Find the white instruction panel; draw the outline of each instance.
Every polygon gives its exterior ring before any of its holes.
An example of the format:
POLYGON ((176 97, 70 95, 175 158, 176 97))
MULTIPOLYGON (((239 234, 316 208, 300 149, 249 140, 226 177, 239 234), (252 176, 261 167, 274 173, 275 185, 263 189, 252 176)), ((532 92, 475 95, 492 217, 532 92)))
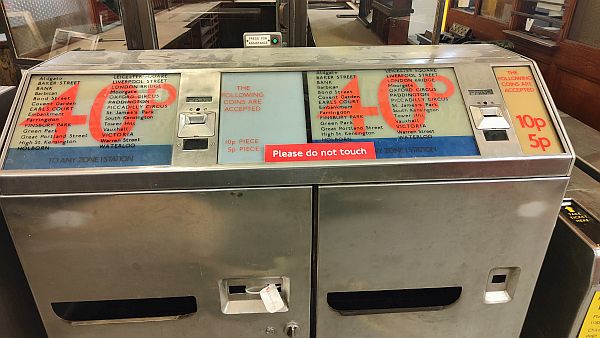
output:
POLYGON ((41 169, 171 165, 172 137, 176 113, 180 74, 116 74, 112 75, 32 75, 5 161, 4 169, 41 169))
POLYGON ((226 73, 222 74, 218 162, 222 164, 231 163, 260 163, 264 161, 264 150, 266 144, 298 144, 307 142, 303 91, 302 72, 285 72, 265 73, 226 73))

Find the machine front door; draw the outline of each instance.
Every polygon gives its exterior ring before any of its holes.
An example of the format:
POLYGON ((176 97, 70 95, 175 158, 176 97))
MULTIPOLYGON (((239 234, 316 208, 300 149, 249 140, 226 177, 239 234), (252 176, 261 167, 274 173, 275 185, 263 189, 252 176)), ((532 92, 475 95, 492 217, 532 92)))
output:
POLYGON ((442 337, 496 338, 518 337, 556 218, 567 182, 566 178, 548 179, 367 185, 320 187, 318 197, 318 265, 316 323, 317 338, 345 337, 350 338, 442 337))
POLYGON ((7 198, 3 200, 3 207, 18 252, 48 333, 49 337, 104 337, 177 337, 246 338, 287 337, 286 325, 299 325, 294 336, 308 338, 309 332, 310 273, 312 225, 311 187, 293 188, 245 189, 203 191, 41 196, 7 198), (264 302, 259 292, 271 284, 275 289, 269 294, 276 298, 272 303, 264 302))

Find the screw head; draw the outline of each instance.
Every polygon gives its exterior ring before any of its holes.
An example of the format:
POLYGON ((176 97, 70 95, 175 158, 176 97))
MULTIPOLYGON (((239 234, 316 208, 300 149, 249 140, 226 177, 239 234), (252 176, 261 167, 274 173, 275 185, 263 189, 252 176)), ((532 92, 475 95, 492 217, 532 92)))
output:
POLYGON ((275 327, 270 326, 265 329, 265 333, 268 335, 272 335, 276 333, 276 331, 275 327))

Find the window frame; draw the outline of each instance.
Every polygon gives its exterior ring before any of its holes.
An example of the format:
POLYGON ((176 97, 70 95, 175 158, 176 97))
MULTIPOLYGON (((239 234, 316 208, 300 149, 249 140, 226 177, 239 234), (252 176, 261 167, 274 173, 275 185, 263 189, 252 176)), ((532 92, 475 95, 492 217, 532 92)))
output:
MULTIPOLYGON (((467 14, 475 18, 481 18, 505 26, 508 31, 515 31, 527 34, 531 32, 549 37, 553 43, 567 42, 573 44, 577 44, 583 47, 595 50, 600 50, 600 48, 583 43, 575 40, 569 39, 570 30, 577 6, 578 0, 565 0, 563 14, 562 22, 560 30, 555 31, 549 30, 539 27, 533 26, 529 32, 524 30, 526 18, 523 14, 527 14, 527 8, 538 2, 537 0, 513 0, 511 15, 509 22, 506 22, 499 19, 481 14, 483 0, 475 0, 475 8, 473 12, 460 8, 456 7, 459 0, 450 0, 449 10, 456 11, 467 14)), ((541 2, 545 0, 539 0, 541 2)))

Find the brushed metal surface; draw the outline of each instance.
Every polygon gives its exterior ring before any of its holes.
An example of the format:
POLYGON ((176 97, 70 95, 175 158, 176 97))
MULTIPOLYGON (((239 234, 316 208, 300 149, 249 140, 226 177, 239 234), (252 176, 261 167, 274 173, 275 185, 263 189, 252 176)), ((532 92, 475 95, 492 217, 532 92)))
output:
POLYGON ((278 332, 271 337, 285 337, 284 328, 289 321, 297 321, 303 328, 296 337, 308 337, 309 319, 311 246, 311 187, 285 188, 105 195, 82 195, 17 198, 3 201, 2 206, 49 337, 212 337, 219 338, 242 337, 264 337, 266 327, 276 327, 278 332), (199 311, 192 316, 170 321, 74 326, 56 316, 50 306, 50 302, 165 297, 196 296, 199 311), (289 311, 284 313, 227 315, 222 313, 218 283, 220 279, 268 277, 285 275, 290 280, 289 311))
POLYGON ((86 72, 98 69, 120 70, 139 69, 174 69, 217 68, 245 68, 252 69, 258 67, 307 67, 311 69, 318 67, 343 67, 349 65, 383 65, 408 63, 421 65, 425 64, 449 62, 475 62, 479 63, 500 62, 521 62, 529 60, 517 54, 493 45, 480 45, 460 46, 438 45, 436 46, 369 46, 267 49, 221 49, 199 50, 119 51, 92 52, 80 51, 76 53, 65 53, 40 65, 40 70, 77 70, 86 72), (82 64, 87 66, 83 71, 82 64), (365 56, 358 59, 357 55, 365 56))
POLYGON ((316 327, 317 337, 380 338, 393 337, 495 337, 500 338, 517 337, 521 328, 568 179, 549 179, 411 184, 397 184, 323 187, 319 190, 318 221, 318 271, 316 327), (326 296, 328 292, 446 287, 463 286, 462 294, 457 302, 442 310, 351 316, 341 316, 327 305, 326 296), (497 267, 517 267, 521 269, 513 300, 503 304, 484 304, 484 295, 489 272, 497 267))
POLYGON ((538 280, 521 334, 522 338, 576 338, 593 295, 592 285, 590 282, 596 259, 593 248, 586 244, 573 230, 574 228, 559 218, 556 225, 538 280))
POLYGON ((196 112, 198 108, 203 113, 209 112, 207 127, 212 131, 212 135, 208 136, 208 149, 189 151, 183 150, 183 138, 178 138, 178 132, 174 133, 173 138, 173 142, 174 146, 173 151, 172 162, 174 166, 180 166, 197 167, 211 165, 217 162, 217 152, 219 121, 220 86, 221 82, 220 73, 212 71, 197 70, 195 71, 189 71, 182 74, 178 96, 177 123, 177 131, 181 128, 179 116, 183 113, 187 113, 196 112), (186 98, 190 96, 211 96, 213 101, 205 103, 192 103, 186 102, 186 98))
MULTIPOLYGON (((540 274, 521 335, 522 338, 573 338, 577 337, 595 291, 600 291, 600 271, 599 267, 600 255, 599 246, 583 233, 578 227, 563 216, 559 216, 540 274)), ((580 168, 575 167, 565 196, 573 199, 594 216, 600 217, 600 183, 585 174, 580 168)), ((573 133, 573 141, 576 146, 587 133, 573 133)), ((569 128, 570 122, 565 122, 569 129, 573 132, 573 128, 569 128)), ((589 154, 584 147, 582 154, 589 154)))
MULTIPOLYGON (((597 245, 566 218, 559 217, 549 246, 521 335, 522 338, 532 338, 577 337, 581 326, 594 293, 600 290, 600 272, 598 266, 600 255, 597 245)), ((579 158, 596 167, 600 166, 600 133, 561 111, 560 116, 569 135, 579 158)), ((565 196, 573 199, 596 217, 600 217, 600 183, 575 166, 565 196)))
MULTIPOLYGON (((217 97, 219 75, 223 72, 254 72, 365 69, 454 67, 466 105, 478 103, 464 94, 469 89, 493 88, 489 102, 504 107, 491 66, 530 66, 564 147, 564 155, 523 156, 511 131, 508 142, 488 143, 475 131, 481 156, 297 163, 217 164, 214 147, 196 157, 178 148, 177 127, 173 126, 174 153, 172 166, 154 167, 0 171, 0 203, 50 337, 202 337, 231 338, 286 337, 285 329, 293 326, 295 337, 309 338, 311 314, 316 321, 316 338, 469 337, 517 337, 574 161, 572 148, 548 92, 533 61, 494 46, 389 46, 375 47, 303 48, 172 51, 82 52, 62 54, 26 74, 10 117, 14 129, 14 112, 20 111, 23 93, 32 74, 181 73, 178 113, 193 108, 184 101, 184 95, 204 96, 207 90, 217 97), (179 296, 196 296, 199 312, 173 321, 74 326, 58 318, 49 306, 51 302, 179 296), (456 303, 443 310, 341 317, 325 303, 326 292, 434 287, 463 286, 463 294, 456 303), (248 279, 289 277, 289 312, 227 315, 222 312, 218 281, 248 279), (519 271, 512 300, 503 304, 485 304, 484 295, 493 270, 519 271), (315 296, 311 305, 311 245, 316 245, 317 266, 315 296), (196 84, 199 73, 207 74, 207 81, 196 84), (317 227, 318 242, 312 243, 313 227, 317 227)), ((210 109, 218 113, 218 100, 214 100, 210 109)), ((13 130, 4 129, 5 142, 13 130)))
MULTIPOLYGON (((16 252, 3 215, 0 213, 0 330, 3 335, 15 338, 36 338, 45 337, 45 332, 28 284, 24 274, 16 252)), ((16 93, 16 87, 12 86, 0 86, 0 125, 4 125, 6 121, 11 106, 16 93)))
MULTIPOLYGON (((574 159, 568 138, 564 132, 549 94, 541 79, 533 62, 519 55, 494 46, 479 45, 475 46, 397 46, 310 48, 258 49, 133 51, 121 52, 67 53, 42 64, 28 73, 23 82, 27 83, 32 74, 55 74, 60 73, 79 74, 150 73, 180 73, 182 77, 178 107, 180 112, 190 108, 184 101, 184 96, 209 92, 217 98, 220 72, 273 71, 301 71, 325 69, 383 69, 393 67, 454 67, 466 105, 476 104, 475 99, 465 94, 470 89, 492 88, 495 94, 485 98, 504 108, 496 80, 491 70, 492 66, 531 66, 566 153, 559 155, 523 156, 513 130, 508 130, 509 142, 486 142, 480 129, 474 132, 482 156, 466 157, 383 159, 375 161, 335 162, 234 164, 218 165, 215 160, 216 142, 219 126, 215 125, 215 136, 210 138, 208 151, 183 151, 174 125, 174 140, 173 165, 166 167, 145 167, 45 170, 20 170, 0 171, 0 188, 4 195, 18 195, 60 193, 81 193, 91 191, 135 191, 295 185, 354 183, 368 183, 398 181, 565 176, 569 174, 574 159), (370 56, 356 59, 357 54, 370 56), (204 77, 206 81, 193 81, 204 77)), ((208 107, 218 113, 218 99, 208 107)), ((20 103, 12 109, 13 113, 20 110, 20 103)), ((7 148, 6 143, 1 158, 5 159, 7 148)), ((12 135, 12 129, 4 134, 12 135)))

